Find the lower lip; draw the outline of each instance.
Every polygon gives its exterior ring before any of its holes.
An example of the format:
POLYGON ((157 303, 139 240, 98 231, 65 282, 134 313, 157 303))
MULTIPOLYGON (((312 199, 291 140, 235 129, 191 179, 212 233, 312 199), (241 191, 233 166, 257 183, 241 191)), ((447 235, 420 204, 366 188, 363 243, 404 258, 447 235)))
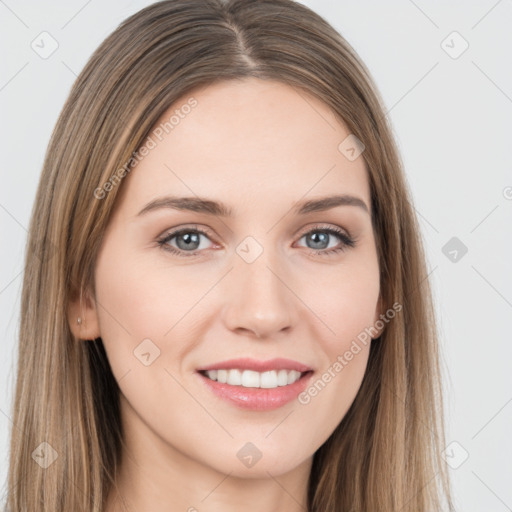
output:
POLYGON ((198 374, 207 386, 214 394, 227 401, 241 408, 260 411, 272 410, 282 407, 296 398, 307 386, 313 372, 308 372, 298 380, 292 384, 275 388, 250 388, 231 385, 212 380, 198 372, 198 374))

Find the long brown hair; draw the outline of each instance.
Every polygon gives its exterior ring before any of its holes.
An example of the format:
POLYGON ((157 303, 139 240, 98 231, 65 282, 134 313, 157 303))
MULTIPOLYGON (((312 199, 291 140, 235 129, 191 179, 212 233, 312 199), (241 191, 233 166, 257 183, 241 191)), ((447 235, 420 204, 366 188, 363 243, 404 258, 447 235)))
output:
POLYGON ((280 81, 320 98, 365 146, 364 157, 370 184, 374 230, 379 258, 381 297, 385 309, 397 302, 404 307, 372 345, 367 370, 356 400, 331 436, 315 453, 308 491, 309 512, 359 511, 418 512, 452 510, 447 473, 440 455, 444 442, 437 332, 421 237, 401 163, 381 99, 366 67, 343 37, 317 14, 293 0, 168 0, 149 5, 123 22, 96 50, 74 84, 50 140, 32 213, 25 261, 16 388, 13 411, 7 505, 9 511, 101 512, 119 466, 122 444, 118 388, 100 339, 85 342, 72 336, 66 312, 71 299, 94 287, 93 274, 96 256, 122 183, 119 179, 126 162, 136 163, 133 156, 164 112, 193 89, 220 81, 250 77, 280 81), (46 470, 36 457, 58 457, 46 470), (105 183, 113 183, 105 194, 105 183))

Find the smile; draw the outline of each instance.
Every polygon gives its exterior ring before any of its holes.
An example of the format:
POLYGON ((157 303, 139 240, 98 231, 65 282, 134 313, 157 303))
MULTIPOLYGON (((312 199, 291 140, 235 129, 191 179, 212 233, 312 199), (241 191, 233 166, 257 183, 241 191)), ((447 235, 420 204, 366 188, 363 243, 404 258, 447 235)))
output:
POLYGON ((300 362, 284 358, 277 358, 265 361, 249 358, 239 358, 219 362, 198 368, 195 373, 200 379, 201 385, 210 393, 237 408, 247 409, 255 411, 268 411, 280 408, 295 400, 300 393, 306 388, 314 373, 313 367, 300 362))
POLYGON ((260 372, 251 370, 233 369, 221 369, 217 370, 208 370, 201 373, 213 381, 234 386, 241 386, 247 388, 261 388, 270 389, 290 385, 299 380, 304 373, 294 370, 290 370, 282 369, 277 371, 275 370, 260 372))

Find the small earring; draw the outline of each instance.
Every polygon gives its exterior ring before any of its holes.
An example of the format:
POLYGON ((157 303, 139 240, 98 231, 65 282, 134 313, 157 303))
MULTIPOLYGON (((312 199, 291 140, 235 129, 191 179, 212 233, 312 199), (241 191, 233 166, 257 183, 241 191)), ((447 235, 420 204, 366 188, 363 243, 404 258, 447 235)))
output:
POLYGON ((80 326, 82 322, 82 321, 81 317, 79 317, 77 318, 77 322, 80 326))

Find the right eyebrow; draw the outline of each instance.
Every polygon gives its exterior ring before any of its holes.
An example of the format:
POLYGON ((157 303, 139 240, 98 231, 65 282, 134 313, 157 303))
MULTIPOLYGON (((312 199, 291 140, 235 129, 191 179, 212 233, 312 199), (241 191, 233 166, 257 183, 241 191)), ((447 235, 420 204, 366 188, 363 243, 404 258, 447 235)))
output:
POLYGON ((225 217, 230 217, 233 215, 233 211, 222 202, 210 200, 205 198, 193 197, 181 197, 168 196, 155 199, 146 204, 142 210, 136 215, 140 216, 152 211, 164 208, 180 210, 190 211, 225 217))

